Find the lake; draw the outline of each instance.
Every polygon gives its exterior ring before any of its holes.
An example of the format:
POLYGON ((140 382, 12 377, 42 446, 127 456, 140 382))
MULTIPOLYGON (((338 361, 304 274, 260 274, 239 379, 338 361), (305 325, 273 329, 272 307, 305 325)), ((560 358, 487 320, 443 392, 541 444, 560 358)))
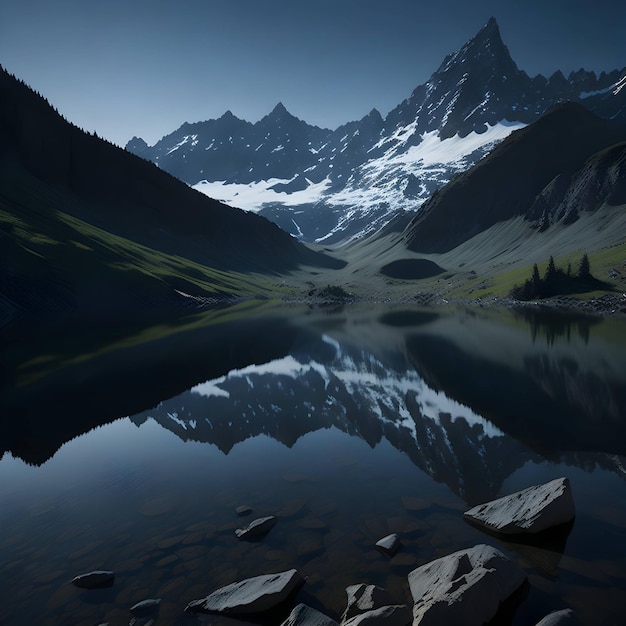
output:
MULTIPOLYGON (((17 330, 5 351, 0 480, 0 624, 128 624, 132 604, 148 598, 162 598, 157 624, 247 624, 223 617, 184 615, 185 604, 226 584, 260 574, 296 568, 308 579, 296 597, 338 619, 345 606, 345 586, 362 582, 382 585, 401 602, 410 602, 407 573, 430 560, 482 542, 497 546, 526 571, 529 583, 493 624, 533 625, 550 611, 571 606, 587 625, 623 624, 626 605, 626 320, 525 309, 513 311, 480 308, 440 310, 357 305, 331 308, 267 306, 258 312, 244 308, 191 316, 185 325, 138 330, 132 338, 111 337, 109 345, 94 346, 79 329, 42 333, 25 349, 17 330), (462 513, 472 505, 562 476, 570 478, 577 514, 573 524, 532 543, 504 542, 465 523, 462 513), (97 568, 116 571, 114 587, 83 591, 69 583, 74 576, 97 568), (276 526, 258 542, 239 541, 233 531, 266 514, 279 517, 276 526), (375 542, 392 531, 401 535, 402 547, 392 559, 376 550, 375 542), (234 509, 245 504, 254 512, 239 518, 234 509)), ((265 623, 280 623, 280 612, 265 623)))

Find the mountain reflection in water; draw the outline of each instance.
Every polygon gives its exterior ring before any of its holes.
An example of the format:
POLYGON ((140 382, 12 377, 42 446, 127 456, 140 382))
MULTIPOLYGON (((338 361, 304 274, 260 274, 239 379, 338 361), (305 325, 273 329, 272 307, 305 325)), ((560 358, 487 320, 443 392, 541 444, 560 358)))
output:
MULTIPOLYGON (((182 439, 212 443, 226 454, 238 443, 262 433, 290 447, 305 434, 332 426, 375 447, 383 438, 409 457, 415 465, 471 504, 497 496, 506 477, 531 460, 562 458, 566 450, 568 462, 587 466, 591 459, 602 466, 623 472, 604 452, 623 454, 626 444, 626 431, 619 411, 626 406, 625 370, 607 371, 608 362, 598 374, 576 360, 576 351, 562 355, 551 352, 556 335, 544 346, 536 342, 536 322, 529 351, 516 355, 522 368, 515 368, 511 345, 499 344, 497 353, 510 364, 491 361, 488 353, 471 353, 454 341, 454 334, 432 333, 427 328, 439 318, 432 313, 405 311, 382 315, 383 324, 403 328, 403 349, 394 350, 379 346, 376 353, 349 340, 341 343, 328 334, 310 334, 290 355, 259 366, 253 365, 203 383, 132 418, 138 426, 150 417, 182 439)), ((465 320, 475 338, 481 322, 469 316, 465 320)), ((582 344, 589 344, 586 333, 582 344)))
MULTIPOLYGON (((623 613, 626 584, 626 430, 626 322, 617 319, 565 320, 494 311, 379 310, 354 306, 330 313, 302 308, 276 313, 270 319, 217 325, 163 346, 167 372, 148 360, 129 405, 121 392, 110 416, 124 415, 124 406, 154 406, 111 424, 98 402, 109 386, 91 400, 86 393, 52 440, 56 454, 39 468, 27 467, 15 457, 39 462, 54 424, 48 415, 29 409, 26 420, 3 423, 8 452, 0 462, 0 485, 4 590, 0 592, 0 622, 10 624, 37 618, 40 623, 123 622, 131 604, 149 597, 164 597, 159 623, 196 623, 181 612, 185 602, 237 579, 296 566, 309 578, 299 598, 338 618, 343 606, 345 585, 368 581, 387 587, 400 598, 407 594, 406 574, 417 565, 473 543, 486 542, 502 547, 529 573, 530 591, 515 613, 500 622, 517 626, 536 622, 551 609, 572 606, 590 623, 611 624, 623 613), (577 509, 576 521, 567 530, 529 545, 492 538, 464 522, 461 513, 468 506, 562 475, 570 477, 577 509), (232 533, 239 524, 233 508, 249 503, 259 515, 278 514, 279 524, 258 544, 241 546, 232 533), (65 583, 80 571, 105 567, 120 571, 119 581, 107 596, 80 595, 65 583), (389 532, 401 532, 404 548, 390 561, 376 552, 374 542, 389 532), (44 606, 49 613, 42 619, 34 606, 44 606)), ((69 387, 60 396, 72 399, 69 387)))

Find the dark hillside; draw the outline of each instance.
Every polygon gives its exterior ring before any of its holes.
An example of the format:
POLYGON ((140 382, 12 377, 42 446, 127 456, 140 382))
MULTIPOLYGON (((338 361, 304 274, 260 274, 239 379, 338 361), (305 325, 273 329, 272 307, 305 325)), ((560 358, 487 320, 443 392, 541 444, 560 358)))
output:
POLYGON ((493 225, 519 215, 528 215, 533 204, 546 187, 559 176, 568 186, 572 176, 581 169, 587 160, 596 153, 626 138, 624 130, 608 121, 598 118, 579 105, 566 102, 555 107, 536 122, 512 134, 474 167, 453 179, 450 183, 433 195, 422 207, 405 232, 405 239, 409 250, 424 252, 446 252, 493 225))
MULTIPOLYGON (((62 118, 45 100, 5 71, 0 69, 0 239, 0 305, 20 308, 82 307, 81 296, 87 286, 96 294, 101 288, 114 299, 116 292, 135 293, 135 301, 150 304, 175 296, 174 289, 181 289, 197 295, 228 294, 228 284, 213 288, 202 283, 216 282, 215 272, 282 274, 304 264, 337 267, 336 260, 311 251, 264 218, 235 209, 205 197, 149 162, 77 128, 62 118), (157 274, 166 263, 177 265, 174 280, 157 274)), ((118 303, 112 301, 107 306, 115 309, 118 303)))

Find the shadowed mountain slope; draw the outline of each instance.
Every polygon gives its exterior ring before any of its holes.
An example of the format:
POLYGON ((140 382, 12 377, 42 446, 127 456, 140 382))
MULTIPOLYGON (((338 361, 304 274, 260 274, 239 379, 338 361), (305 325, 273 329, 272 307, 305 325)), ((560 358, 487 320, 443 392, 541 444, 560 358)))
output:
POLYGON ((263 291, 260 287, 245 283, 247 273, 280 274, 304 264, 332 267, 340 265, 333 259, 310 250, 265 219, 222 204, 195 191, 152 164, 83 131, 64 120, 46 101, 2 69, 0 73, 0 302, 3 309, 90 308, 98 298, 98 307, 114 309, 125 306, 115 298, 128 296, 140 305, 170 304, 179 298, 174 289, 201 296, 263 291))
MULTIPOLYGON (((474 167, 453 179, 450 183, 433 195, 406 229, 404 238, 408 248, 416 252, 431 253, 447 252, 497 223, 519 216, 537 220, 543 217, 544 221, 549 220, 549 215, 558 202, 549 202, 542 210, 540 197, 548 195, 551 186, 559 185, 561 198, 568 195, 573 178, 595 154, 626 139, 626 132, 609 122, 600 119, 578 104, 566 103, 557 106, 533 124, 512 134, 474 167)), ((569 210, 572 221, 576 211, 596 209, 599 196, 594 193, 585 198, 578 197, 578 206, 569 210)), ((606 163, 606 157, 596 157, 606 163)), ((606 199, 613 193, 607 190, 606 199)), ((560 214, 552 219, 565 217, 560 214)))

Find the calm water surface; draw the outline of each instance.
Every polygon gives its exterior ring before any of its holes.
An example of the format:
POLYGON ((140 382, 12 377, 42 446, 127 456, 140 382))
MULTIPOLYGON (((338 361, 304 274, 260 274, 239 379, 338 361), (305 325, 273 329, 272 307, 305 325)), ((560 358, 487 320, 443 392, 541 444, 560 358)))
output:
POLYGON ((147 598, 163 598, 157 624, 242 624, 225 618, 185 616, 184 605, 229 582, 295 567, 308 579, 297 597, 337 618, 345 608, 345 586, 361 582, 383 585, 402 602, 410 601, 406 574, 432 559, 481 542, 498 546, 528 572, 529 587, 497 620, 498 624, 533 625, 549 611, 572 606, 587 625, 623 624, 626 601, 626 325, 625 321, 505 312, 391 310, 356 307, 332 312, 296 310, 276 314, 270 322, 254 321, 255 334, 242 345, 242 326, 223 325, 204 344, 197 340, 193 368, 180 354, 143 372, 134 385, 102 377, 101 395, 80 396, 80 406, 38 404, 24 416, 14 407, 5 414, 3 441, 9 442, 0 463, 0 624, 128 624, 131 605, 147 598), (535 545, 504 543, 463 522, 462 513, 471 505, 561 476, 570 477, 577 511, 574 525, 535 545), (233 530, 264 515, 278 515, 279 522, 261 542, 239 542, 233 530), (69 584, 72 576, 95 569, 115 570, 115 586, 102 590, 80 590, 69 584), (401 534, 402 548, 392 560, 375 550, 375 542, 392 531, 401 534), (168 382, 188 380, 187 390, 172 397, 168 382), (124 406, 136 406, 140 395, 146 410, 124 418, 124 406), (238 518, 234 509, 243 503, 253 508, 252 517, 238 518), (107 420, 102 414, 103 397, 117 401, 107 420))

